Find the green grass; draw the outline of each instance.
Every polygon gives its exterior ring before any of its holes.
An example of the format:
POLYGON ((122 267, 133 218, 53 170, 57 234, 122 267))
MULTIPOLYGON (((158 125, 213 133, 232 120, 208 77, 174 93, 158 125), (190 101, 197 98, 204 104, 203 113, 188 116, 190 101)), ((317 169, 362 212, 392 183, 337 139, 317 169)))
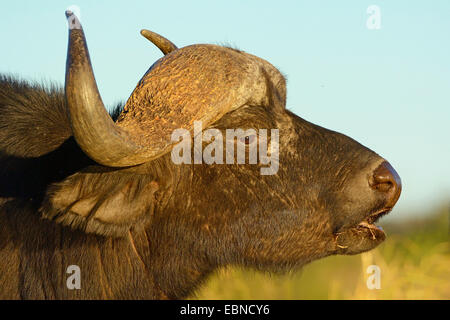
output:
POLYGON ((446 207, 436 212, 427 214, 427 220, 414 220, 393 224, 382 224, 388 236, 387 240, 376 249, 360 255, 352 256, 334 256, 316 261, 306 266, 300 271, 287 275, 272 275, 254 271, 231 268, 219 270, 193 298, 204 299, 450 299, 450 256, 449 233, 449 215, 448 208, 446 207), (367 275, 366 268, 373 263, 381 268, 381 289, 369 290, 366 285, 367 275))

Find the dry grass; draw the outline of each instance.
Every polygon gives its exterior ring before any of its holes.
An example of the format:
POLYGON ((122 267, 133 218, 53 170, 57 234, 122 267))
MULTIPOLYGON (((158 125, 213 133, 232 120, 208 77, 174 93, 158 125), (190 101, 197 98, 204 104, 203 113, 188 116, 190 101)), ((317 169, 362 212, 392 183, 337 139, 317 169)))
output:
POLYGON ((314 262, 304 268, 301 272, 297 272, 290 275, 274 276, 249 270, 233 269, 220 270, 194 298, 205 299, 450 299, 450 257, 448 209, 444 208, 427 220, 411 221, 400 224, 383 225, 388 234, 388 239, 375 250, 361 255, 353 256, 334 256, 314 262), (378 265, 381 270, 381 288, 372 290, 367 289, 366 281, 369 276, 366 272, 368 265, 378 265))

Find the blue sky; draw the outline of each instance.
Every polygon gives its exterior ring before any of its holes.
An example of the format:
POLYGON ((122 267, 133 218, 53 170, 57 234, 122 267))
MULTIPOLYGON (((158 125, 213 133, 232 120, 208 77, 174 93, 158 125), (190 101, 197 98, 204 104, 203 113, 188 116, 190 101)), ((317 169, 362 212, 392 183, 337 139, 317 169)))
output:
POLYGON ((347 134, 387 158, 403 178, 403 192, 391 219, 420 214, 450 198, 450 0, 420 1, 365 1, 361 0, 331 1, 170 1, 19 1, 0 2, 0 72, 15 74, 27 79, 53 81, 63 85, 67 44, 67 30, 64 10, 72 4, 81 8, 81 18, 86 34, 97 81, 105 103, 111 105, 120 100, 126 100, 140 78, 161 53, 138 33, 142 27, 162 34, 180 47, 195 43, 229 44, 268 60, 282 71, 288 78, 288 108, 304 118, 325 127, 347 134), (366 11, 369 5, 377 5, 381 11, 381 30, 370 30, 365 26, 369 15, 366 11))

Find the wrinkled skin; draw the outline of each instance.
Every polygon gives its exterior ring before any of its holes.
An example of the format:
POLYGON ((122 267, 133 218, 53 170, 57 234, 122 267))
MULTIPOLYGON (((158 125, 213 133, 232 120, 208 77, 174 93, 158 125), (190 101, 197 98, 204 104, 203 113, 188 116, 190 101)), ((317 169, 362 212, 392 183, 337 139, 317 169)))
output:
POLYGON ((368 176, 384 160, 372 151, 343 135, 311 124, 285 109, 284 100, 279 98, 277 86, 269 94, 269 106, 245 106, 227 114, 211 126, 223 130, 230 128, 278 128, 280 132, 280 160, 277 175, 260 175, 260 165, 241 164, 237 165, 173 164, 169 154, 139 166, 122 169, 111 169, 96 164, 85 156, 70 136, 62 94, 59 90, 48 92, 2 77, 0 85, 0 140, 7 141, 0 145, 2 151, 0 181, 0 298, 64 299, 83 298, 133 298, 145 299, 184 298, 191 294, 210 273, 222 266, 237 265, 272 271, 285 271, 298 268, 311 261, 333 254, 354 254, 372 249, 384 240, 384 234, 355 226, 367 216, 382 209, 386 203, 384 194, 368 188, 368 176), (143 215, 120 237, 91 234, 41 218, 48 211, 54 210, 55 203, 65 204, 54 200, 70 198, 75 189, 82 193, 98 195, 103 200, 120 194, 121 211, 145 208, 143 215), (55 137, 63 137, 54 151, 46 152, 49 142, 36 146, 36 139, 27 139, 27 131, 11 132, 8 125, 24 113, 16 104, 17 99, 27 108, 33 104, 34 110, 23 120, 30 127, 43 127, 42 137, 47 137, 51 131, 55 137), (73 263, 80 266, 82 274, 82 290, 68 290, 66 286, 66 268, 73 263), (56 128, 49 119, 60 119, 56 128), (23 160, 30 149, 34 154, 23 160), (18 112, 9 112, 13 104, 18 112))

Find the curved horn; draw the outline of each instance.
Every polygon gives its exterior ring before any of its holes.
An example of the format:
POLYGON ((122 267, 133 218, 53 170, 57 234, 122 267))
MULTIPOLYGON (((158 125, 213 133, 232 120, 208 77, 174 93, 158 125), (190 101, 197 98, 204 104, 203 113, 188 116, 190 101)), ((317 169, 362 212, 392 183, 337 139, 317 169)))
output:
POLYGON ((243 106, 271 106, 269 96, 271 91, 267 84, 266 73, 270 74, 272 81, 285 90, 284 79, 277 69, 264 60, 242 52, 214 45, 192 45, 176 50, 174 44, 167 44, 163 37, 158 36, 154 42, 161 45, 163 52, 172 52, 159 60, 145 73, 130 96, 115 124, 105 109, 96 85, 82 28, 74 13, 68 12, 69 28, 69 44, 66 71, 66 96, 74 137, 85 153, 100 164, 113 167, 123 167, 137 165, 159 157, 169 152, 177 141, 173 141, 172 135, 174 131, 181 128, 194 132, 194 121, 202 121, 203 129, 210 125, 227 113, 243 106))
POLYGON ((140 33, 143 36, 150 41, 160 49, 163 53, 165 55, 173 51, 178 49, 177 46, 170 41, 164 37, 158 34, 148 30, 144 29, 142 29, 140 33))
POLYGON ((69 41, 66 68, 65 91, 73 134, 79 146, 90 158, 103 165, 115 167, 122 167, 136 165, 148 161, 149 157, 140 145, 134 143, 129 133, 115 124, 106 110, 99 93, 93 72, 84 33, 78 18, 70 11, 66 11, 66 15, 69 25, 69 41))

